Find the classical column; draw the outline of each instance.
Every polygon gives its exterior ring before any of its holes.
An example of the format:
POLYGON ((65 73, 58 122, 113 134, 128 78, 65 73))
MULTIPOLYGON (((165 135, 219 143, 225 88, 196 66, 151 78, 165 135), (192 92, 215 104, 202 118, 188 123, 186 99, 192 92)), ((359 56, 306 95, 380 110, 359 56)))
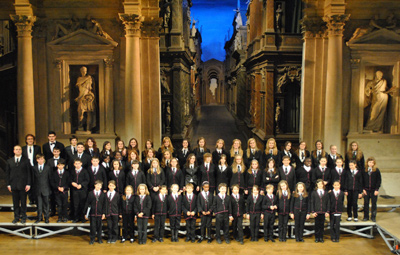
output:
POLYGON ((113 74, 113 68, 114 60, 109 58, 105 59, 104 58, 105 68, 105 106, 104 108, 105 112, 105 117, 103 121, 104 121, 102 126, 105 127, 104 130, 105 133, 110 134, 114 133, 114 101, 113 74))
POLYGON ((364 115, 362 110, 365 106, 358 103, 364 101, 364 96, 360 90, 360 67, 361 59, 358 57, 354 58, 354 57, 350 60, 351 68, 351 79, 352 83, 351 86, 351 91, 350 96, 354 96, 350 101, 350 114, 349 119, 350 117, 349 128, 349 134, 356 134, 363 130, 363 121, 364 115), (361 107, 361 112, 359 111, 361 107))
POLYGON ((274 26, 275 16, 275 11, 274 0, 267 0, 266 3, 266 15, 265 19, 266 23, 266 30, 265 32, 271 33, 275 32, 274 26))
POLYGON ((322 19, 327 23, 328 31, 328 49, 327 68, 326 85, 325 108, 324 135, 324 141, 326 145, 337 145, 339 151, 341 151, 342 137, 342 85, 343 87, 342 78, 342 68, 343 56, 342 52, 343 38, 343 33, 345 22, 349 19, 349 15, 343 14, 339 15, 326 16, 322 19))
POLYGON ((18 132, 19 143, 23 144, 25 135, 29 133, 35 134, 35 108, 34 95, 33 72, 32 47, 32 38, 31 34, 33 25, 36 20, 36 16, 18 15, 10 15, 11 19, 16 24, 18 35, 17 34, 18 42, 18 49, 17 80, 17 92, 18 132))
POLYGON ((132 137, 135 137, 138 141, 139 145, 143 144, 141 140, 142 132, 142 103, 141 76, 140 41, 142 16, 134 14, 119 14, 119 17, 125 26, 126 48, 125 78, 125 98, 124 102, 125 114, 125 133, 121 139, 127 140, 132 137))

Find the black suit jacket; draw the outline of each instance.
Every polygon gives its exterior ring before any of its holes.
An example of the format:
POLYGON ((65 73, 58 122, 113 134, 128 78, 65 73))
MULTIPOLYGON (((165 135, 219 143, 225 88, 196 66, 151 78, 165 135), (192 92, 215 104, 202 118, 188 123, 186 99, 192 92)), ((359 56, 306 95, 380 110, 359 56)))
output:
MULTIPOLYGON (((53 153, 52 153, 49 142, 43 144, 42 149, 43 149, 43 153, 45 156, 46 161, 51 158, 53 157, 53 153)), ((65 158, 65 150, 64 144, 63 144, 59 142, 57 140, 54 148, 59 148, 61 153, 60 156, 61 158, 65 158)))
MULTIPOLYGON (((55 161, 53 157, 51 158, 50 159, 46 161, 46 165, 50 167, 52 170, 52 171, 56 171, 57 169, 57 165, 55 165, 55 161)), ((58 160, 62 158, 60 156, 60 158, 58 160)))
POLYGON ((288 182, 289 188, 291 192, 294 191, 295 186, 296 182, 296 178, 295 169, 292 167, 290 167, 290 171, 289 171, 288 175, 286 175, 284 170, 284 166, 280 167, 279 168, 279 176, 280 180, 285 180, 288 182))
POLYGON ((188 195, 183 196, 182 207, 183 215, 186 220, 189 219, 196 219, 197 213, 198 212, 197 207, 197 197, 193 192, 192 195, 192 200, 190 201, 189 202, 188 195), (193 216, 189 216, 188 217, 187 212, 193 212, 196 214, 193 216))
MULTIPOLYGON (((82 162, 82 168, 87 169, 91 166, 91 157, 86 153, 82 153, 81 159, 80 159, 82 162)), ((78 153, 77 153, 72 157, 74 158, 70 161, 69 162, 68 167, 69 165, 69 169, 75 169, 74 164, 74 160, 79 158, 78 155, 78 153)))
POLYGON ((71 181, 70 178, 70 172, 68 172, 65 168, 63 174, 64 175, 60 175, 59 176, 58 171, 52 172, 52 174, 50 176, 50 183, 54 193, 57 194, 61 193, 58 189, 58 187, 63 187, 64 189, 64 194, 68 193, 68 190, 70 186, 71 181))
MULTIPOLYGON (((41 147, 37 145, 33 145, 33 162, 35 166, 37 163, 36 159, 36 155, 41 153, 41 147)), ((27 145, 22 147, 22 155, 28 159, 29 161, 28 154, 28 147, 27 145)))
POLYGON ((107 185, 108 187, 107 180, 108 180, 106 171, 102 165, 99 165, 96 174, 96 176, 93 171, 93 167, 91 166, 87 169, 89 176, 89 185, 88 187, 89 191, 94 190, 94 185, 96 180, 100 180, 103 182, 102 189, 103 190, 107 190, 107 185))
POLYGON ((138 172, 135 177, 132 172, 132 171, 127 172, 126 175, 126 186, 131 185, 133 188, 133 194, 137 195, 137 189, 140 184, 146 184, 146 177, 143 171, 138 170, 138 172))
POLYGON ((204 181, 208 181, 209 183, 210 188, 217 188, 216 185, 216 173, 215 165, 212 163, 210 163, 209 166, 209 171, 206 169, 204 164, 203 164, 199 166, 199 171, 198 171, 200 178, 200 182, 198 183, 203 183, 204 181))
POLYGON ((262 169, 264 169, 265 165, 265 163, 263 159, 263 151, 259 150, 254 152, 256 153, 253 154, 253 152, 252 154, 250 149, 250 156, 248 158, 247 156, 247 151, 248 150, 244 151, 244 161, 247 168, 249 168, 252 160, 257 160, 259 164, 259 168, 262 169))
POLYGON ((183 153, 182 149, 178 149, 176 155, 177 153, 177 157, 179 161, 180 168, 183 169, 186 162, 188 156, 191 152, 189 148, 186 154, 183 153))
POLYGON ((52 172, 52 170, 48 165, 44 165, 43 167, 43 171, 40 173, 38 164, 33 167, 34 181, 34 185, 33 189, 36 196, 40 196, 41 195, 45 196, 49 196, 51 192, 50 180, 50 176, 52 172))
POLYGON ((338 197, 335 196, 334 191, 331 191, 328 196, 329 196, 329 202, 330 208, 329 210, 331 214, 341 214, 344 210, 344 192, 340 190, 338 197))
POLYGON ((203 192, 200 192, 198 196, 197 207, 198 211, 200 214, 200 216, 203 216, 202 212, 208 212, 208 211, 212 212, 213 210, 213 203, 214 197, 212 193, 210 191, 207 197, 206 198, 203 194, 203 192))
POLYGON ((231 198, 231 202, 232 216, 237 217, 244 216, 242 215, 246 213, 246 207, 245 200, 243 195, 237 194, 239 195, 239 199, 237 201, 234 197, 232 193, 231 198))
POLYGON ((30 161, 26 157, 22 156, 21 155, 20 161, 17 165, 15 161, 15 156, 7 160, 6 167, 6 185, 11 187, 12 190, 19 191, 25 190, 25 187, 32 184, 32 173, 30 161))
MULTIPOLYGON (((79 190, 82 190, 87 191, 88 189, 89 179, 89 175, 86 169, 82 168, 82 169, 78 175, 75 169, 69 172, 71 177, 70 179, 71 183, 74 182, 81 185, 83 187, 79 190)), ((73 191, 78 191, 78 189, 72 186, 71 189, 73 191)))
POLYGON ((276 210, 277 209, 271 210, 271 206, 276 206, 278 203, 278 196, 277 196, 273 194, 272 200, 267 193, 264 197, 262 205, 262 209, 264 213, 274 213, 276 210))
POLYGON ((150 218, 151 216, 152 201, 150 196, 148 195, 145 196, 142 203, 140 203, 140 197, 141 196, 137 195, 134 201, 134 211, 137 216, 139 213, 143 213, 143 217, 141 218, 150 218))
POLYGON ((106 209, 106 200, 107 198, 105 192, 104 194, 102 190, 99 191, 99 196, 97 197, 95 196, 95 192, 94 190, 90 192, 89 192, 85 205, 84 213, 86 214, 89 207, 91 208, 89 214, 91 216, 97 217, 101 217, 105 213, 106 209))
POLYGON ((260 213, 262 212, 262 208, 263 196, 262 197, 259 193, 256 200, 254 203, 254 198, 252 194, 250 193, 248 197, 247 202, 246 210, 247 214, 255 214, 260 213))
POLYGON ((222 150, 221 154, 220 152, 219 154, 217 150, 213 151, 215 152, 212 152, 212 161, 216 166, 219 165, 219 162, 222 155, 225 155, 226 157, 226 161, 228 165, 232 164, 229 162, 231 161, 230 158, 230 153, 228 151, 224 150, 222 150))

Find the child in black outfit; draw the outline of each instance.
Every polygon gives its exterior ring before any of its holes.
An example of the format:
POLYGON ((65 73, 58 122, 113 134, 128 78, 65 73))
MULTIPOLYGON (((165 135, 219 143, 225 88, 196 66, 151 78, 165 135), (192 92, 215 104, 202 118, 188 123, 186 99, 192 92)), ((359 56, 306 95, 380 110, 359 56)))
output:
POLYGON ((105 213, 107 218, 108 234, 108 239, 107 243, 115 243, 118 237, 119 229, 118 223, 120 212, 120 197, 119 193, 114 189, 116 189, 116 185, 115 181, 111 180, 108 182, 108 186, 109 190, 106 194, 107 194, 106 203, 106 208, 105 213))
POLYGON ((95 238, 97 236, 99 244, 103 243, 102 242, 102 220, 105 219, 106 195, 102 190, 103 182, 100 180, 96 180, 94 185, 95 189, 89 193, 85 206, 85 213, 86 211, 85 219, 88 220, 90 216, 90 245, 94 244, 95 238))
POLYGON ((225 241, 228 245, 230 243, 229 236, 229 221, 233 220, 231 209, 230 198, 231 197, 226 194, 227 190, 227 185, 223 183, 221 183, 218 188, 219 192, 219 193, 215 198, 213 202, 213 208, 214 213, 216 216, 216 224, 215 222, 216 229, 216 237, 217 243, 222 244, 220 231, 222 227, 225 240, 225 241))
POLYGON ((122 198, 121 203, 121 213, 123 213, 119 216, 122 217, 123 225, 123 234, 121 239, 121 243, 124 243, 129 236, 130 240, 130 244, 134 242, 134 202, 135 198, 133 192, 133 188, 131 185, 127 185, 125 189, 125 194, 122 198))
POLYGON ((324 181, 321 179, 316 180, 316 190, 312 192, 311 199, 311 203, 310 210, 312 214, 315 219, 315 243, 321 242, 322 243, 324 242, 323 238, 325 218, 329 216, 329 195, 327 191, 325 191, 324 181))
POLYGON ((170 221, 171 237, 171 242, 178 242, 178 231, 179 231, 182 212, 182 197, 179 192, 178 194, 179 189, 179 185, 177 184, 172 184, 171 188, 172 192, 168 198, 168 213, 170 221))
POLYGON ((340 223, 341 217, 344 207, 344 192, 339 188, 341 188, 340 181, 336 180, 338 181, 334 181, 333 186, 333 190, 329 193, 330 209, 330 222, 331 238, 332 242, 339 242, 340 232, 340 223))
POLYGON ((381 175, 380 170, 376 167, 376 163, 375 158, 369 157, 367 160, 366 170, 363 173, 363 187, 364 201, 364 217, 363 221, 369 220, 369 203, 371 199, 372 212, 371 210, 371 219, 374 223, 376 221, 377 207, 377 201, 379 193, 379 189, 381 185, 381 175))
POLYGON ((346 181, 345 194, 347 197, 347 212, 348 216, 347 221, 351 221, 354 213, 354 221, 358 223, 358 199, 362 199, 363 185, 362 172, 357 169, 357 163, 354 159, 349 162, 349 167, 350 169, 346 171, 346 178, 345 176, 346 181))
POLYGON ((258 237, 260 220, 263 219, 264 215, 262 213, 262 206, 263 198, 259 193, 259 187, 255 184, 252 189, 252 194, 249 194, 247 201, 247 217, 250 221, 250 225, 251 239, 252 242, 258 242, 258 237))
POLYGON ((243 231, 243 216, 245 215, 246 211, 245 201, 244 196, 239 194, 240 188, 238 184, 236 184, 231 187, 232 192, 231 197, 231 203, 233 222, 232 221, 233 236, 238 243, 239 241, 242 245, 244 244, 243 239, 244 234, 243 231))
POLYGON ((213 202, 214 198, 213 194, 209 191, 209 183, 207 182, 203 182, 202 186, 202 190, 198 196, 197 205, 198 212, 200 213, 201 219, 201 236, 199 240, 198 239, 198 243, 201 243, 204 239, 208 239, 208 243, 212 243, 211 232, 212 215, 213 211, 213 202))
POLYGON ((290 212, 290 217, 295 220, 295 230, 296 242, 304 242, 303 236, 305 220, 310 218, 310 208, 309 197, 306 189, 306 185, 300 181, 296 186, 296 189, 292 197, 291 202, 290 212))
MULTIPOLYGON (((266 186, 266 194, 263 200, 262 207, 262 209, 264 213, 264 241, 267 242, 270 240, 275 243, 275 241, 273 237, 273 229, 275 221, 275 213, 278 207, 277 206, 277 197, 274 193, 274 187, 271 183, 266 186)), ((274 159, 269 159, 272 160, 274 159)))
POLYGON ((154 220, 154 238, 152 241, 153 243, 157 241, 162 242, 164 242, 163 237, 164 237, 165 223, 166 218, 168 210, 167 203, 167 193, 168 191, 167 186, 163 185, 160 188, 160 190, 158 195, 153 197, 153 213, 152 217, 154 220))
POLYGON ((288 182, 284 180, 283 180, 279 182, 278 187, 278 206, 279 228, 279 241, 282 242, 286 242, 286 238, 288 225, 288 221, 290 209, 290 205, 291 193, 289 187, 288 182))
POLYGON ((147 231, 148 219, 149 219, 151 215, 151 211, 152 203, 150 195, 146 185, 141 183, 138 187, 137 192, 137 196, 134 203, 134 209, 137 219, 139 244, 146 244, 147 240, 147 231))
POLYGON ((191 241, 193 244, 195 241, 195 228, 197 212, 197 197, 193 192, 194 188, 192 184, 190 184, 190 183, 186 185, 186 194, 183 198, 183 202, 182 207, 184 217, 186 221, 186 227, 187 233, 186 242, 191 241))

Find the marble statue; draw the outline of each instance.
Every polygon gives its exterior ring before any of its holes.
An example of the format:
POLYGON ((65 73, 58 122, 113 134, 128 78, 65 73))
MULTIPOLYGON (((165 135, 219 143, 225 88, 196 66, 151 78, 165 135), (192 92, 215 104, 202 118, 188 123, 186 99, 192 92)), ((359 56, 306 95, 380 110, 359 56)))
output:
POLYGON ((169 27, 169 24, 171 16, 171 7, 172 1, 170 0, 165 0, 163 5, 162 6, 163 20, 163 27, 165 28, 169 27))
POLYGON ((93 92, 93 78, 89 75, 87 75, 87 68, 84 66, 80 68, 81 76, 77 80, 76 86, 79 90, 79 95, 75 100, 78 105, 79 131, 88 131, 95 126, 94 122, 95 108, 95 96, 93 92), (86 117, 85 115, 86 112, 86 117))
POLYGON ((171 126, 171 109, 170 102, 168 102, 166 103, 165 112, 165 126, 167 130, 169 130, 171 126))
POLYGON ((275 130, 278 135, 280 132, 279 124, 281 116, 281 108, 279 102, 277 102, 275 112, 275 124, 276 122, 275 130))
POLYGON ((280 3, 275 11, 275 20, 276 24, 277 32, 281 32, 282 14, 283 10, 282 9, 280 3))
POLYGON ((379 19, 379 15, 375 15, 370 21, 368 26, 364 27, 357 28, 353 34, 349 41, 352 41, 361 37, 372 32, 373 31, 378 29, 382 29, 382 28, 378 23, 379 19))
POLYGON ((72 16, 72 18, 66 21, 57 21, 55 25, 56 25, 55 29, 55 33, 53 37, 53 40, 62 36, 68 35, 69 34, 79 29, 80 27, 80 23, 79 19, 75 16, 72 16), (61 36, 60 34, 61 32, 61 36))
POLYGON ((160 78, 161 81, 160 81, 162 88, 162 93, 165 94, 171 94, 171 93, 170 87, 167 81, 167 78, 164 71, 161 71, 160 78))

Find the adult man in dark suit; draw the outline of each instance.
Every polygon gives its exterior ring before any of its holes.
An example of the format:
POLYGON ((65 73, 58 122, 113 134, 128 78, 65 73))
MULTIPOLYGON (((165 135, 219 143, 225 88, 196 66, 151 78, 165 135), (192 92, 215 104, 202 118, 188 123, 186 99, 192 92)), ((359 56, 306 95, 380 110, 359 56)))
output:
POLYGON ((37 200, 37 213, 38 217, 36 223, 40 222, 44 215, 45 223, 49 223, 49 195, 51 194, 50 183, 50 175, 53 172, 50 166, 43 164, 45 163, 44 154, 39 154, 36 156, 38 164, 33 167, 33 171, 34 175, 33 176, 34 182, 36 186, 35 189, 35 193, 37 200))
POLYGON ((31 187, 31 167, 30 163, 28 159, 22 156, 22 150, 21 146, 17 145, 14 148, 14 157, 7 160, 6 169, 6 182, 8 190, 12 193, 14 212, 14 219, 12 223, 17 223, 22 216, 21 223, 25 224, 27 215, 26 214, 27 207, 26 206, 26 199, 27 193, 31 187))
POLYGON ((76 147, 77 147, 77 153, 75 154, 73 159, 68 166, 70 170, 74 170, 74 163, 75 159, 80 159, 80 160, 82 163, 82 167, 87 170, 91 165, 91 156, 86 153, 84 153, 85 148, 83 143, 81 142, 79 142, 76 147))
MULTIPOLYGON (((25 138, 26 144, 26 145, 22 147, 22 155, 26 158, 28 158, 31 164, 31 166, 33 166, 37 164, 36 159, 36 155, 40 154, 41 152, 41 147, 37 145, 33 144, 35 143, 35 136, 32 134, 27 134, 25 138)), ((36 197, 34 194, 34 192, 32 188, 28 193, 30 204, 35 204, 36 202, 36 197)), ((34 187, 34 183, 32 182, 32 187, 34 187)))
POLYGON ((64 152, 65 150, 65 159, 67 163, 67 165, 71 164, 71 166, 73 166, 73 162, 77 153, 77 148, 78 138, 74 135, 73 135, 69 138, 70 142, 70 145, 65 147, 64 152))
POLYGON ((65 158, 64 153, 64 144, 61 143, 56 141, 56 133, 53 131, 49 131, 48 134, 48 138, 49 142, 44 144, 43 143, 42 150, 43 148, 43 153, 45 156, 46 161, 51 158, 53 157, 53 149, 55 148, 59 148, 61 153, 60 157, 65 158))

